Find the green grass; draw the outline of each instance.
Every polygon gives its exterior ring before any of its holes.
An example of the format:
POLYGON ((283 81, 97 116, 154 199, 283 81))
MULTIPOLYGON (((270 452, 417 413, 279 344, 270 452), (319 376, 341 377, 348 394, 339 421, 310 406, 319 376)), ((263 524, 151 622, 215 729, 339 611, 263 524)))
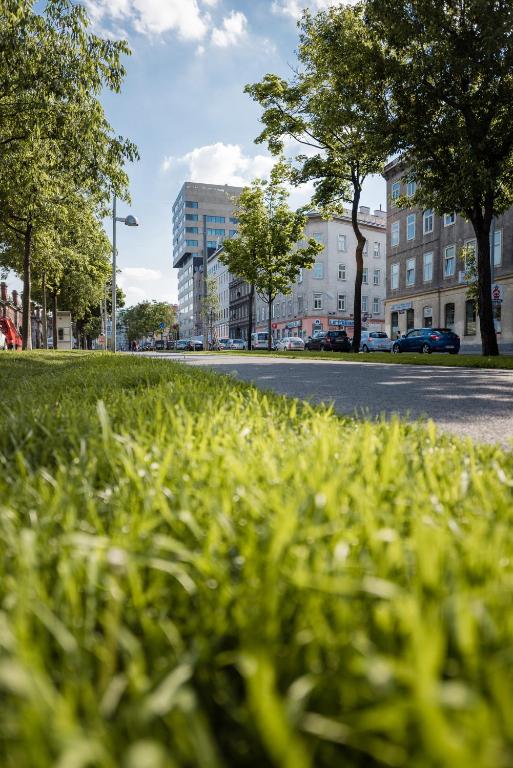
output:
MULTIPOLYGON (((495 357, 484 357, 479 355, 465 354, 452 355, 440 353, 426 355, 419 353, 410 353, 392 354, 384 352, 358 353, 360 354, 317 351, 296 351, 270 352, 263 350, 256 350, 252 351, 223 351, 214 354, 259 355, 271 355, 282 358, 321 359, 325 360, 364 363, 406 364, 411 365, 463 367, 486 369, 500 369, 513 370, 513 355, 503 355, 495 357)), ((198 352, 189 354, 208 354, 206 353, 198 352)))
POLYGON ((358 422, 257 390, 213 373, 164 361, 95 353, 13 355, 0 355, 1 428, 0 433, 0 765, 4 768, 348 768, 504 768, 513 765, 513 537, 513 455, 495 446, 475 445, 437 434, 433 426, 358 422))

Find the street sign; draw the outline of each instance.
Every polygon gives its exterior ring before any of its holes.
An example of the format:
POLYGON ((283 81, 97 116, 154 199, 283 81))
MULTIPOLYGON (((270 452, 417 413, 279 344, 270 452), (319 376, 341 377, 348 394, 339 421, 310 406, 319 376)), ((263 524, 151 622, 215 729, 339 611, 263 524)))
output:
POLYGON ((499 284, 494 284, 492 287, 492 301, 499 303, 503 301, 504 295, 504 287, 499 284))
POLYGON ((162 331, 165 327, 165 323, 163 322, 162 322, 160 324, 159 322, 159 327, 162 331))
POLYGON ((278 326, 277 323, 272 323, 271 325, 272 329, 277 329, 278 326))

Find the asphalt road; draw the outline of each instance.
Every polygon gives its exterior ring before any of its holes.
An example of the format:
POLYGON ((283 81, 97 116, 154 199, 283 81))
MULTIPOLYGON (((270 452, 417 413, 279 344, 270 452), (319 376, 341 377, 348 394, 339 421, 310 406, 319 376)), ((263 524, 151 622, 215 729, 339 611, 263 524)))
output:
POLYGON ((176 354, 157 355, 165 358, 184 361, 190 365, 210 367, 216 371, 253 383, 261 388, 319 403, 333 403, 336 410, 342 414, 374 417, 397 414, 409 419, 428 418, 433 420, 441 429, 482 442, 498 442, 510 446, 513 439, 513 371, 468 369, 464 368, 352 362, 269 358, 229 355, 182 355, 176 354))

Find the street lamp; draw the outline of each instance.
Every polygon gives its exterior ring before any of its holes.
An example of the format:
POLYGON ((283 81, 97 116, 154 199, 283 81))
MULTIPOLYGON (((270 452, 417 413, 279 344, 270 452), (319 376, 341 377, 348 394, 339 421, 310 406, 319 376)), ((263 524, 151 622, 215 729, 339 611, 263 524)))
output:
POLYGON ((128 215, 127 217, 116 217, 116 196, 114 193, 113 200, 113 212, 112 216, 113 222, 113 250, 112 283, 112 350, 115 354, 116 350, 116 314, 117 306, 116 283, 116 223, 121 222, 130 227, 135 227, 140 225, 136 217, 132 215, 128 215))

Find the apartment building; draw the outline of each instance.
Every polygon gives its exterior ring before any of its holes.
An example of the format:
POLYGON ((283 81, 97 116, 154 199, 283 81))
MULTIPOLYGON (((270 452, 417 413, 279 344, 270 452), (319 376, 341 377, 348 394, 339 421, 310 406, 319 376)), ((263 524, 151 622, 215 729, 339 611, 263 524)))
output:
POLYGON ((209 256, 208 263, 208 277, 214 280, 219 301, 219 308, 217 318, 214 323, 214 334, 217 339, 226 338, 230 338, 230 285, 231 277, 227 266, 221 262, 219 257, 222 252, 222 246, 209 256))
MULTIPOLYGON (((449 327, 460 336, 462 350, 470 352, 481 350, 479 323, 474 302, 468 298, 464 259, 462 253, 463 245, 476 250, 476 240, 472 225, 461 217, 449 212, 439 216, 432 210, 415 207, 399 209, 394 203, 400 196, 413 197, 416 190, 414 182, 407 179, 407 169, 400 159, 387 164, 384 175, 387 183, 387 198, 390 202, 387 223, 387 290, 385 306, 386 330, 393 338, 415 327, 449 327)), ((495 326, 501 351, 513 351, 513 208, 494 220, 491 237, 492 290, 495 326)))
POLYGON ((173 225, 173 265, 178 271, 178 318, 180 337, 188 337, 198 333, 198 290, 201 296, 201 281, 198 274, 202 267, 204 254, 210 255, 214 253, 226 238, 235 236, 237 229, 237 221, 233 214, 234 200, 241 194, 242 188, 232 186, 185 182, 182 187, 173 205, 172 213, 173 225))
MULTIPOLYGON (((350 211, 326 221, 316 212, 309 213, 305 233, 308 238, 313 238, 324 244, 324 250, 319 253, 312 268, 300 270, 290 295, 279 295, 272 304, 272 336, 277 339, 289 336, 299 336, 306 338, 318 331, 346 328, 350 336, 354 325, 353 313, 356 270, 355 254, 357 242, 352 228, 350 211)), ((360 227, 367 240, 364 255, 364 270, 362 292, 362 317, 364 327, 375 330, 383 330, 385 321, 384 308, 386 281, 386 212, 377 209, 372 215, 369 208, 361 205, 359 215, 360 227)), ((257 297, 256 304, 256 330, 267 330, 268 305, 257 297)))

